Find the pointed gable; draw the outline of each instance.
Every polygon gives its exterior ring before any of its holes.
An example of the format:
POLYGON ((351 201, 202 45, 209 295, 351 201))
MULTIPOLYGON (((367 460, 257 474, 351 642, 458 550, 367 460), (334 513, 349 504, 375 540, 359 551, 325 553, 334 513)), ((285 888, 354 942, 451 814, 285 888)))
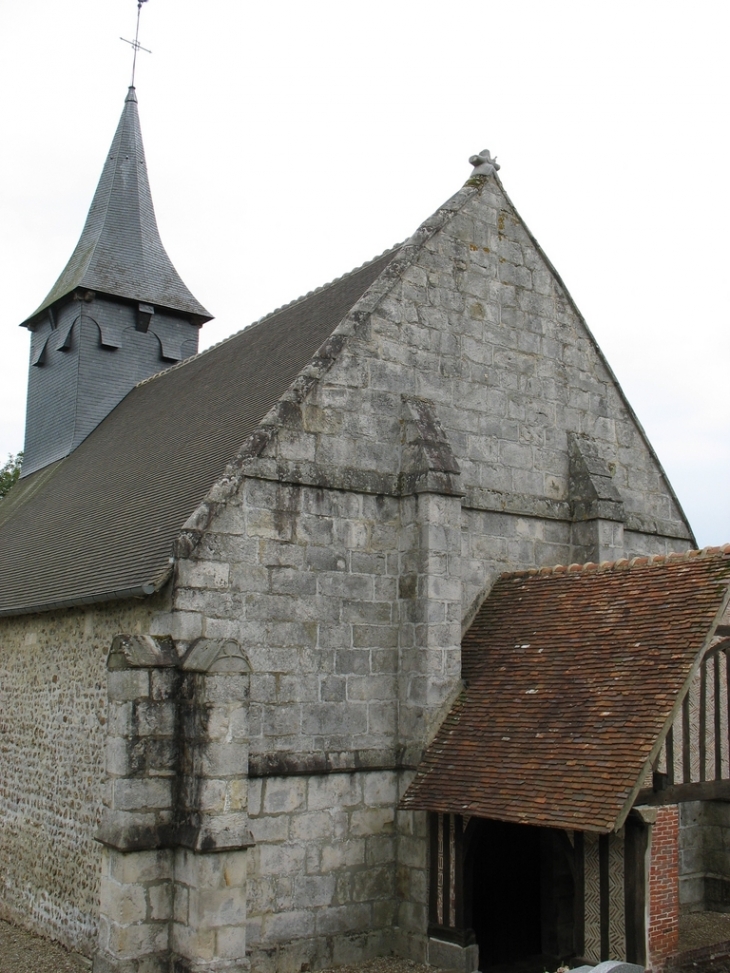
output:
POLYGON ((730 575, 730 547, 680 555, 504 574, 497 582, 463 639, 463 672, 467 685, 430 745, 402 804, 404 808, 456 813, 540 826, 605 832, 620 826, 651 767, 650 758, 656 753, 727 604, 730 575))
POLYGON ((186 287, 169 258, 160 239, 150 190, 140 126, 135 89, 130 87, 116 132, 80 238, 68 263, 53 288, 39 307, 24 323, 28 327, 46 310, 78 288, 149 304, 188 315, 200 325, 212 317, 186 287))
POLYGON ((243 474, 277 482, 401 496, 404 489, 444 489, 461 499, 464 571, 459 594, 464 609, 503 563, 517 567, 556 562, 573 549, 568 434, 590 431, 600 461, 613 468, 627 535, 625 550, 667 549, 692 537, 671 489, 615 379, 554 270, 518 216, 496 176, 473 178, 402 246, 194 359, 138 385, 50 477, 25 486, 0 513, 0 577, 12 579, 0 589, 0 613, 14 613, 153 591, 169 576, 172 545, 184 530, 190 553, 243 474), (520 543, 523 517, 545 521, 545 541, 520 543), (240 462, 229 476, 225 465, 238 456, 240 462), (238 451, 247 442, 245 462, 238 451))

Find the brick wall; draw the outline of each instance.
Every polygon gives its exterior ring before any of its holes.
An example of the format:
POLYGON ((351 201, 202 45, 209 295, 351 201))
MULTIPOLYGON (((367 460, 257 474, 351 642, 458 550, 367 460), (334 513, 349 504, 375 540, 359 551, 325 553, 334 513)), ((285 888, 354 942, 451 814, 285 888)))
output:
POLYGON ((652 829, 649 881, 648 951, 649 957, 648 967, 655 971, 661 970, 667 958, 677 950, 679 933, 679 887, 678 876, 679 854, 679 815, 677 805, 659 808, 656 822, 652 829))

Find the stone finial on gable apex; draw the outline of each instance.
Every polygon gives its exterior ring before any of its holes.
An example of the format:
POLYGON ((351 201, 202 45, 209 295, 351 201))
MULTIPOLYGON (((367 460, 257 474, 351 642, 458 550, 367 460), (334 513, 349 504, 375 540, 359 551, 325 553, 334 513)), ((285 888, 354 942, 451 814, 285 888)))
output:
POLYGON ((493 175, 501 168, 497 161, 497 157, 492 157, 489 150, 485 149, 477 155, 474 155, 469 158, 469 162, 475 167, 471 175, 473 176, 482 175, 486 176, 493 175))

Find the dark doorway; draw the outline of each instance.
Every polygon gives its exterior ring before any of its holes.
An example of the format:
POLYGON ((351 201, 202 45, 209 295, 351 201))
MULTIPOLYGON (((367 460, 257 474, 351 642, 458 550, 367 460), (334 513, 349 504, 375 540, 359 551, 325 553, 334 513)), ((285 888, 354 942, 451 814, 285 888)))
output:
POLYGON ((479 947, 479 969, 494 971, 502 967, 529 973, 542 973, 546 969, 556 969, 560 962, 574 952, 573 945, 574 885, 572 873, 572 848, 565 833, 504 822, 472 819, 469 828, 465 864, 466 920, 473 930, 479 947))

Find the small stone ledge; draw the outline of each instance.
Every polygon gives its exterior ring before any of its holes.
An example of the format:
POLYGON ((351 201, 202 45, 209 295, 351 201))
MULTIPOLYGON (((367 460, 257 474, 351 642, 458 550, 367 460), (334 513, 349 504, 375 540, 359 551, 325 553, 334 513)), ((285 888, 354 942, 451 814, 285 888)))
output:
POLYGON ((636 513, 627 513, 625 521, 626 530, 637 533, 654 535, 673 539, 690 541, 694 546, 695 542, 690 530, 683 524, 678 522, 652 518, 636 513))
POLYGON ((437 968, 464 973, 470 973, 478 969, 479 948, 476 943, 465 946, 429 935, 428 944, 428 964, 437 968))
POLYGON ((311 462, 285 462, 272 458, 259 457, 246 463, 246 477, 317 489, 326 489, 372 495, 399 497, 422 493, 432 493, 451 496, 464 496, 458 480, 458 474, 429 470, 412 473, 391 474, 345 467, 324 466, 311 462))
MULTIPOLYGON (((574 517, 569 502, 522 494, 509 494, 484 489, 475 488, 467 490, 461 505, 466 509, 494 513, 501 513, 522 517, 535 517, 573 523, 574 517)), ((656 519, 632 512, 626 512, 623 516, 625 529, 637 533, 654 535, 671 539, 693 541, 692 535, 684 525, 676 521, 656 519)), ((614 520, 615 518, 596 513, 595 517, 614 520)))
POLYGON ((95 840, 105 846, 125 853, 139 851, 157 850, 174 846, 173 828, 169 825, 145 825, 125 820, 117 812, 105 811, 101 824, 94 836, 95 840))
POLYGON ((467 509, 492 513, 503 513, 523 517, 536 517, 568 522, 572 520, 569 501, 553 500, 542 497, 523 494, 509 494, 481 488, 470 488, 466 493, 461 505, 467 509))
POLYGON ((120 960, 116 958, 109 957, 98 951, 93 957, 92 973, 170 973, 170 960, 169 951, 156 954, 147 954, 141 958, 120 960))
POLYGON ((581 522, 599 519, 616 522, 624 523, 626 518, 623 502, 603 499, 598 499, 589 501, 577 500, 573 507, 572 518, 573 522, 581 522))
POLYGON ((204 826, 180 825, 174 831, 174 846, 187 849, 197 854, 216 853, 243 850, 254 846, 255 842, 248 825, 248 816, 242 813, 225 815, 225 821, 210 819, 204 826))
POLYGON ((242 850, 254 846, 255 842, 248 826, 248 819, 245 814, 225 815, 225 821, 210 820, 204 826, 188 825, 145 825, 126 820, 116 812, 105 812, 102 822, 94 837, 100 844, 123 853, 179 848, 185 848, 198 854, 242 850))
POLYGON ((238 960, 224 961, 216 959, 213 966, 209 960, 193 960, 173 954, 171 966, 165 968, 165 973, 169 970, 173 973, 250 973, 250 960, 238 960))
POLYGON ((330 467, 306 461, 298 462, 283 462, 274 458, 258 457, 247 461, 244 472, 247 477, 321 489, 328 489, 378 495, 399 496, 398 474, 389 474, 344 467, 330 467))
POLYGON ((275 753, 253 754, 249 756, 249 778, 259 778, 283 776, 324 775, 344 773, 395 771, 417 769, 408 765, 392 750, 355 750, 346 752, 297 753, 275 753))

